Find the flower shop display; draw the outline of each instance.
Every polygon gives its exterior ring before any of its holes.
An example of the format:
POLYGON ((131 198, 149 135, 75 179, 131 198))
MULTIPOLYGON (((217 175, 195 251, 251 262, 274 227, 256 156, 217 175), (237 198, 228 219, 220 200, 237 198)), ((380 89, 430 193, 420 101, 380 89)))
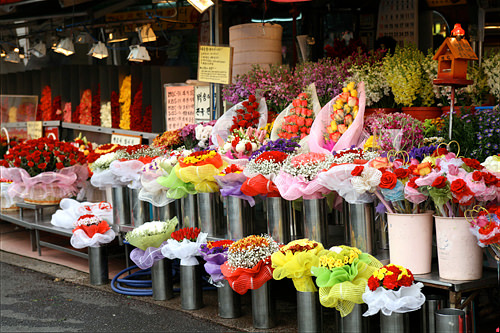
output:
POLYGON ((162 248, 170 238, 178 223, 177 216, 167 221, 155 221, 147 222, 129 232, 125 236, 125 240, 136 248, 130 252, 130 258, 139 268, 144 269, 152 267, 155 262, 164 258, 165 258, 162 253, 162 248))
POLYGON ((51 90, 50 86, 45 86, 42 91, 40 100, 39 109, 41 112, 41 118, 40 120, 48 121, 53 120, 52 116, 52 99, 51 90))
POLYGON ((331 191, 319 183, 318 179, 318 174, 324 170, 330 167, 333 161, 333 156, 328 154, 318 153, 311 152, 288 157, 284 162, 281 170, 274 181, 282 197, 287 200, 291 201, 299 198, 308 199, 320 199, 331 191))
POLYGON ((179 158, 184 157, 190 156, 193 152, 190 150, 182 150, 178 151, 173 151, 168 159, 159 165, 167 175, 160 176, 156 179, 157 183, 167 189, 166 196, 170 199, 180 199, 185 197, 188 195, 192 195, 197 193, 194 184, 190 182, 185 182, 179 178, 176 172, 175 173, 175 168, 179 168, 178 163, 179 158))
POLYGON ((209 282, 217 287, 222 287, 224 279, 224 276, 221 271, 221 265, 227 261, 227 255, 229 246, 235 242, 232 240, 220 240, 216 241, 207 241, 207 243, 200 246, 199 251, 202 257, 205 262, 204 266, 205 270, 210 276, 209 282))
POLYGON ((180 134, 181 133, 181 129, 171 131, 167 131, 160 135, 154 138, 153 143, 154 146, 162 146, 166 148, 166 149, 170 149, 174 150, 182 146, 183 143, 182 138, 180 134))
POLYGON ((244 164, 255 151, 264 143, 266 132, 262 130, 257 130, 249 126, 245 131, 241 129, 233 129, 229 135, 227 141, 224 143, 220 142, 219 147, 219 153, 225 157, 232 160, 240 160, 239 163, 244 164))
POLYGON ((81 97, 79 107, 78 105, 79 110, 78 115, 79 113, 79 123, 81 124, 88 125, 92 125, 92 115, 91 111, 92 107, 92 94, 90 89, 85 89, 87 90, 84 90, 81 97))
POLYGON ((172 202, 174 199, 168 197, 167 193, 169 189, 158 182, 159 177, 167 177, 177 162, 178 152, 172 151, 169 155, 157 157, 149 163, 143 166, 140 172, 140 180, 141 184, 140 191, 138 196, 139 200, 148 202, 157 207, 163 207, 172 202))
POLYGON ((477 206, 467 212, 465 216, 470 224, 470 230, 473 235, 476 236, 478 245, 483 248, 489 247, 494 251, 498 263, 500 256, 500 207, 498 204, 492 206, 487 209, 481 206, 477 206))
POLYGON ((293 139, 297 141, 301 141, 301 146, 304 146, 305 141, 303 141, 310 133, 314 119, 321 109, 314 84, 310 84, 307 88, 294 99, 291 104, 280 113, 274 122, 273 128, 271 134, 271 140, 277 140, 278 138, 293 139))
POLYGON ((111 94, 110 108, 111 116, 111 120, 112 128, 119 128, 120 122, 120 109, 119 98, 118 94, 114 91, 112 91, 111 94))
POLYGON ((326 153, 347 148, 353 145, 358 145, 361 135, 361 130, 363 127, 363 120, 366 97, 364 87, 364 83, 360 83, 356 88, 355 82, 350 82, 347 86, 343 88, 343 92, 337 96, 321 109, 312 127, 312 133, 309 142, 310 151, 321 153, 326 153))
POLYGON ((243 172, 244 168, 236 164, 232 164, 227 167, 220 173, 214 177, 217 182, 219 186, 221 195, 225 197, 229 196, 237 198, 248 201, 248 202, 252 208, 255 204, 254 196, 249 196, 245 194, 241 191, 242 184, 248 179, 243 172))
POLYGON ((100 94, 101 96, 100 89, 100 84, 98 84, 97 89, 93 95, 92 94, 91 111, 91 125, 96 126, 101 126, 101 111, 100 113, 101 107, 101 101, 100 94))
POLYGON ((109 226, 108 222, 92 214, 87 214, 79 217, 74 223, 73 235, 70 240, 71 245, 75 248, 80 249, 87 247, 97 247, 109 243, 114 240, 116 234, 109 226))
POLYGON ((90 202, 80 202, 76 200, 68 198, 63 198, 59 204, 60 208, 51 216, 51 224, 57 227, 69 229, 74 227, 74 223, 80 217, 87 214, 91 214, 102 220, 105 220, 109 224, 113 224, 113 213, 112 204, 105 202, 94 203, 90 202))
POLYGON ((365 291, 362 296, 363 301, 368 305, 368 310, 362 316, 369 316, 377 314, 379 311, 388 317, 393 313, 406 313, 420 309, 426 299, 421 290, 423 286, 422 282, 415 283, 413 275, 411 271, 399 265, 389 264, 375 271, 369 279, 365 291))
POLYGON ((191 266, 198 265, 199 261, 196 257, 201 255, 198 250, 202 244, 206 244, 207 234, 200 231, 200 228, 184 228, 171 233, 171 238, 167 240, 166 244, 162 246, 161 251, 164 257, 171 259, 180 259, 180 266, 191 266))
POLYGON ((311 267, 319 267, 319 257, 327 253, 322 244, 312 240, 306 239, 300 239, 291 242, 280 248, 280 250, 272 254, 271 258, 273 270, 273 277, 276 281, 285 278, 291 278, 297 291, 306 292, 315 292, 317 289, 312 279, 311 267))
POLYGON ((0 166, 2 177, 14 180, 8 192, 11 197, 19 197, 28 202, 43 204, 51 204, 58 203, 62 198, 77 195, 87 177, 88 173, 85 155, 71 144, 47 138, 41 138, 34 140, 29 140, 9 150, 9 154, 5 155, 4 165, 8 164, 9 167, 0 166))
POLYGON ((194 152, 187 156, 179 158, 179 162, 174 168, 173 172, 175 172, 178 178, 184 182, 193 184, 195 191, 205 193, 212 193, 218 191, 218 186, 214 176, 220 173, 220 171, 224 168, 226 164, 222 159, 220 154, 213 150, 202 150, 204 151, 194 152))
POLYGON ((100 116, 100 123, 102 127, 111 128, 112 126, 112 117, 111 106, 111 102, 101 103, 100 116))
POLYGON ((369 277, 378 269, 383 266, 376 258, 353 247, 342 245, 330 248, 326 254, 319 257, 319 265, 311 268, 312 275, 316 277, 316 284, 319 288, 320 301, 323 306, 328 307, 334 307, 339 311, 341 316, 344 317, 350 313, 356 304, 361 304, 364 302, 362 297, 368 282, 369 277))
POLYGON ((120 113, 120 119, 119 128, 129 130, 130 128, 131 117, 130 112, 132 98, 131 95, 132 94, 131 89, 131 75, 127 75, 123 80, 121 84, 119 95, 120 113))
POLYGON ((134 95, 133 102, 130 107, 130 130, 137 131, 142 131, 142 124, 143 120, 142 113, 143 105, 142 101, 143 97, 143 86, 141 81, 134 95))
POLYGON ((202 149, 206 149, 209 148, 210 144, 210 137, 213 130, 213 128, 216 122, 214 121, 208 121, 210 122, 206 122, 198 124, 195 128, 195 136, 196 140, 198 140, 197 146, 202 149))
POLYGON ((268 116, 267 107, 264 97, 257 102, 255 95, 250 95, 248 99, 235 105, 221 116, 216 122, 212 131, 211 138, 214 145, 220 146, 220 142, 227 142, 229 136, 233 131, 242 128, 244 131, 250 127, 257 129, 264 127, 267 123, 268 116))
POLYGON ((227 261, 221 267, 221 271, 231 287, 234 291, 242 295, 246 293, 249 289, 258 289, 271 279, 272 279, 273 269, 271 265, 271 255, 275 252, 279 250, 279 245, 273 238, 268 235, 256 236, 258 235, 252 235, 237 241, 230 245, 227 254, 227 261))

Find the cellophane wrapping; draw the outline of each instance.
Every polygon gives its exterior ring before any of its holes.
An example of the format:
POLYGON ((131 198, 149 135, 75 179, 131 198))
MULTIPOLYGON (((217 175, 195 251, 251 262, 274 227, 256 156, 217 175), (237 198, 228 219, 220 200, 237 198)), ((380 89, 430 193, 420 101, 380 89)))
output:
POLYGON ((281 196, 277 186, 276 186, 274 182, 266 178, 263 175, 259 174, 258 175, 247 179, 242 185, 240 189, 242 193, 246 195, 251 197, 259 195, 270 197, 279 197, 281 196))
POLYGON ((21 168, 8 168, 1 166, 0 171, 1 177, 13 181, 8 190, 8 195, 12 198, 28 199, 42 202, 46 200, 51 201, 55 198, 59 199, 76 195, 83 186, 88 176, 88 169, 86 165, 81 165, 77 164, 72 166, 61 169, 56 172, 43 172, 31 178, 27 171, 21 168))
POLYGON ((127 186, 132 189, 141 189, 141 183, 140 179, 141 175, 141 171, 145 164, 139 160, 124 160, 126 161, 114 160, 110 165, 109 169, 116 179, 121 186, 127 186))
POLYGON ((176 170, 181 167, 178 163, 170 172, 167 176, 161 176, 157 178, 157 182, 164 187, 168 189, 166 193, 167 198, 174 199, 180 199, 190 194, 196 194, 197 192, 193 183, 185 182, 178 177, 176 170))
POLYGON ((159 248, 162 244, 164 242, 171 237, 172 232, 174 231, 178 223, 177 216, 167 221, 159 221, 147 222, 131 231, 126 234, 125 238, 127 242, 136 247, 144 251, 146 251, 150 247, 159 248), (159 228, 162 232, 157 232, 159 228), (160 225, 159 223, 165 223, 160 225))
POLYGON ((87 202, 81 202, 67 198, 63 198, 60 203, 60 209, 53 214, 51 218, 51 224, 58 227, 70 229, 74 227, 74 224, 82 215, 91 214, 96 216, 102 220, 106 221, 110 224, 113 224, 113 214, 112 205, 106 202, 95 203, 87 202))
POLYGON ((219 191, 219 187, 214 177, 214 176, 219 174, 227 164, 222 159, 221 155, 217 153, 215 156, 195 165, 189 165, 183 164, 182 159, 180 160, 178 165, 173 169, 179 179, 184 182, 194 184, 194 188, 197 193, 211 193, 219 191))
POLYGON ((331 120, 330 116, 333 110, 333 106, 340 95, 339 95, 334 98, 323 107, 320 112, 316 114, 316 117, 312 125, 311 132, 308 143, 310 152, 325 153, 331 153, 331 152, 349 148, 353 145, 357 146, 361 144, 360 140, 364 124, 364 115, 366 103, 366 95, 363 81, 357 87, 359 99, 359 110, 354 120, 347 130, 334 145, 326 143, 324 138, 327 126, 330 124, 331 120))
POLYGON ((171 259, 180 259, 180 265, 185 266, 191 266, 198 265, 199 263, 198 259, 195 257, 200 256, 199 249, 201 244, 205 244, 208 234, 206 233, 200 232, 195 243, 187 239, 184 239, 180 242, 174 239, 168 239, 166 244, 162 246, 161 251, 164 257, 171 259))
POLYGON ((408 287, 402 286, 397 291, 393 290, 389 290, 379 286, 375 291, 371 291, 367 285, 365 292, 362 296, 363 301, 368 305, 368 309, 362 316, 370 316, 380 312, 389 317, 393 312, 398 313, 405 313, 418 310, 424 303, 426 299, 424 295, 421 291, 423 284, 419 282, 408 287))
POLYGON ((83 226, 78 227, 73 230, 73 234, 70 240, 71 245, 75 248, 80 249, 88 247, 97 247, 109 243, 114 240, 115 236, 116 236, 115 232, 111 229, 106 221, 103 221, 96 225, 83 226))
POLYGON ((253 268, 233 268, 227 264, 227 260, 221 267, 221 271, 225 278, 233 290, 239 294, 244 295, 249 289, 253 290, 259 288, 268 281, 273 278, 273 269, 271 266, 270 258, 259 261, 253 268))
POLYGON ((295 177, 283 171, 281 171, 275 179, 275 183, 282 197, 287 200, 292 201, 300 198, 307 199, 319 199, 323 198, 327 194, 332 192, 324 186, 319 182, 317 177, 310 181, 304 180, 299 177, 295 177))
MULTIPOLYGON (((219 118, 215 124, 212 130, 211 139, 212 143, 218 148, 220 140, 218 138, 222 139, 222 142, 226 142, 230 133, 230 129, 233 124, 233 117, 237 116, 236 111, 237 109, 244 108, 242 105, 244 101, 237 104, 232 107, 219 118)), ((261 128, 266 126, 268 118, 268 114, 267 105, 264 98, 261 98, 259 102, 259 107, 257 110, 260 114, 258 126, 257 128, 261 128)))
POLYGON ((240 190, 243 184, 248 178, 242 173, 230 173, 225 175, 218 175, 214 176, 214 177, 218 184, 220 188, 220 192, 222 196, 232 196, 249 202, 250 206, 255 206, 255 201, 253 197, 245 194, 240 190))
POLYGON ((141 269, 147 269, 152 267, 154 263, 160 260, 165 258, 161 252, 161 248, 166 244, 166 240, 158 247, 152 247, 154 246, 149 247, 145 250, 138 248, 133 249, 130 254, 130 259, 141 269))
POLYGON ((151 163, 145 166, 142 173, 141 172, 140 181, 142 186, 139 192, 139 200, 148 202, 157 207, 162 207, 174 201, 175 199, 170 198, 166 195, 169 189, 165 187, 158 182, 158 177, 168 177, 169 173, 172 171, 173 167, 169 165, 165 165, 165 168, 160 166, 164 163, 161 163, 162 159, 161 157, 155 160, 151 163), (148 168, 148 165, 154 164, 153 163, 159 164, 159 168, 148 168))

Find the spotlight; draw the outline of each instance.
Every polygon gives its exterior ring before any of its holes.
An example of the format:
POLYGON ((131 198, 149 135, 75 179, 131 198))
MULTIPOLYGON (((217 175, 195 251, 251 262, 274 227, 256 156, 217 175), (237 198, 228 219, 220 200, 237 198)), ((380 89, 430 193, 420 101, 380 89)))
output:
POLYGON ((103 43, 100 41, 97 42, 97 43, 93 45, 93 46, 89 52, 88 55, 92 55, 91 56, 96 58, 101 59, 108 57, 108 50, 104 43, 103 43))
POLYGON ((201 13, 203 13, 205 10, 214 5, 214 3, 210 0, 187 0, 193 7, 201 13))
POLYGON ((140 42, 143 43, 149 42, 156 41, 157 38, 151 26, 151 24, 147 24, 145 25, 140 27, 136 29, 138 31, 140 42))
POLYGON ((133 45, 131 46, 130 47, 130 54, 129 54, 127 59, 130 61, 138 62, 149 61, 151 60, 148 52, 146 48, 142 46, 138 45, 133 45))
POLYGON ((128 39, 127 35, 122 32, 123 31, 111 30, 112 31, 108 32, 108 43, 113 43, 120 42, 128 40, 128 39))
POLYGON ((73 43, 70 37, 62 39, 60 42, 59 42, 54 50, 54 52, 60 53, 66 55, 64 56, 68 56, 74 54, 75 51, 73 43))
POLYGON ((20 62, 20 58, 19 53, 13 51, 6 54, 5 61, 13 63, 18 63, 20 62))
POLYGON ((46 54, 46 44, 40 41, 36 44, 35 45, 30 51, 32 54, 39 58, 45 56, 46 54))

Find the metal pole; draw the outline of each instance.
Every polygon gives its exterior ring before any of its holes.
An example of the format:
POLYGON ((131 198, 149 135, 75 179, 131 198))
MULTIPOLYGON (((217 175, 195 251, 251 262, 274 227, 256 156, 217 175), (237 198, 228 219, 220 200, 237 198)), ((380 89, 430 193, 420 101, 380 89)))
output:
POLYGON ((340 318, 340 332, 344 333, 359 332, 368 332, 368 322, 367 318, 363 317, 362 314, 364 312, 362 304, 356 304, 354 307, 352 312, 346 316, 340 318))
POLYGON ((201 265, 188 266, 180 265, 180 278, 181 300, 181 307, 186 310, 193 310, 200 309, 203 305, 203 300, 201 274, 201 265))
POLYGON ((267 197, 265 201, 266 203, 267 225, 267 230, 269 235, 273 237, 277 242, 285 244, 291 241, 290 232, 290 221, 288 217, 287 210, 288 205, 286 201, 280 197, 267 197))
POLYGON ((220 234, 222 231, 227 229, 223 227, 223 206, 221 202, 221 197, 219 192, 214 193, 197 193, 198 209, 198 227, 204 232, 208 233, 208 237, 214 237, 220 234))
POLYGON ((153 214, 152 219, 156 221, 167 221, 177 216, 176 203, 175 201, 164 206, 158 207, 153 205, 153 214))
POLYGON ((254 328, 265 329, 269 329, 275 327, 275 304, 274 300, 271 296, 271 291, 270 280, 260 287, 260 288, 252 290, 252 314, 253 324, 254 328))
POLYGON ((303 199, 303 219, 304 237, 315 241, 320 242, 326 247, 328 246, 328 226, 326 216, 326 203, 325 199, 303 199))
POLYGON ((322 332, 322 316, 321 305, 320 305, 318 292, 303 292, 297 291, 297 320, 298 332, 322 332))
POLYGON ((228 319, 237 318, 241 316, 241 298, 239 294, 233 291, 229 284, 227 280, 222 281, 223 286, 217 288, 218 296, 218 313, 219 317, 228 319))
POLYGON ((105 246, 99 246, 97 247, 88 247, 88 260, 90 280, 90 284, 95 285, 102 285, 108 283, 108 265, 107 250, 105 246))
POLYGON ((435 312, 440 309, 444 308, 444 300, 441 296, 435 295, 430 295, 426 297, 426 300, 422 307, 421 313, 422 333, 436 333, 435 320, 435 312))
POLYGON ((374 208, 372 202, 367 204, 349 204, 348 207, 346 223, 346 240, 348 240, 348 244, 370 254, 373 254, 375 248, 373 244, 374 243, 373 230, 372 228, 374 215, 374 208))
POLYGON ((252 233, 252 211, 248 201, 235 197, 229 196, 227 198, 227 238, 232 239, 240 239, 246 237, 252 233))
POLYGON ((112 197, 113 219, 113 224, 117 226, 124 225, 131 225, 130 216, 130 212, 129 193, 127 187, 114 187, 111 189, 112 193, 112 197))
POLYGON ((151 269, 153 300, 165 300, 170 299, 174 297, 172 275, 172 265, 171 260, 165 258, 155 262, 151 269))
POLYGON ((380 316, 380 333, 404 333, 409 332, 409 313, 397 313, 393 312, 389 317, 381 313, 380 316))
POLYGON ((198 227, 198 212, 196 195, 188 195, 181 199, 181 215, 182 217, 180 223, 179 228, 185 228, 198 227))
POLYGON ((436 332, 443 333, 461 333, 465 332, 465 311, 454 308, 447 308, 435 311, 436 328, 436 332))
POLYGON ((138 227, 146 222, 150 220, 150 209, 151 204, 147 202, 139 200, 138 196, 140 190, 136 189, 129 189, 130 212, 131 224, 134 227, 138 227))

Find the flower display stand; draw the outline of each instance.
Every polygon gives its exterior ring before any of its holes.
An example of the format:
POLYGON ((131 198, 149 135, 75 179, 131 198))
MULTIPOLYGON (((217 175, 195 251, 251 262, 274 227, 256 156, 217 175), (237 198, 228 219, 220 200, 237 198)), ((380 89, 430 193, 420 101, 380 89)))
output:
POLYGON ((380 316, 380 332, 389 333, 406 333, 410 332, 410 326, 409 313, 397 313, 393 312, 389 317, 381 313, 380 316))
POLYGON ((297 291, 297 322, 298 332, 322 332, 322 312, 318 292, 305 292, 297 291))
POLYGON ((223 222, 224 218, 222 200, 219 192, 214 193, 198 193, 197 196, 198 220, 198 227, 204 232, 208 233, 208 237, 213 237, 218 236, 225 233, 226 229, 223 222))
POLYGON ((288 207, 288 202, 280 197, 267 197, 265 200, 266 204, 267 226, 267 232, 272 238, 278 242, 285 244, 291 241, 290 231, 290 221, 289 217, 287 213, 288 207))
POLYGON ((129 193, 127 187, 111 187, 111 198, 112 202, 111 202, 113 210, 113 224, 118 226, 123 225, 131 225, 130 218, 130 214, 129 193))
POLYGON ((227 239, 240 239, 252 234, 253 232, 252 228, 253 224, 253 212, 248 201, 238 198, 239 197, 227 196, 227 239))
POLYGON ((438 295, 428 295, 425 302, 422 307, 420 314, 421 320, 421 327, 423 332, 430 333, 436 333, 435 326, 435 315, 436 311, 444 308, 444 298, 438 295))
POLYGON ((147 202, 139 200, 139 194, 140 190, 136 189, 129 189, 129 195, 130 213, 131 225, 134 227, 138 227, 146 222, 150 221, 150 210, 151 204, 147 202))
POLYGON ((275 302, 271 295, 271 281, 268 281, 259 288, 251 291, 252 305, 252 316, 253 324, 254 328, 263 329, 269 329, 275 327, 275 302))
POLYGON ((373 203, 361 204, 347 204, 345 201, 344 209, 346 209, 345 231, 346 233, 345 238, 348 244, 359 249, 363 252, 374 254, 375 250, 374 225, 374 208, 373 203))
POLYGON ((107 248, 104 246, 98 246, 96 247, 88 247, 88 262, 89 268, 90 284, 95 285, 102 285, 108 283, 108 265, 107 248))
POLYGON ((180 265, 180 283, 181 305, 182 309, 189 310, 193 310, 200 309, 203 305, 202 282, 201 276, 202 274, 202 269, 199 264, 190 266, 180 265))
POLYGON ((239 294, 235 292, 229 285, 228 280, 222 280, 223 285, 217 288, 218 298, 218 314, 220 318, 230 319, 237 318, 241 316, 241 298, 239 294))
POLYGON ((306 238, 320 242, 326 247, 328 246, 328 226, 326 216, 327 209, 326 204, 326 199, 303 199, 303 228, 304 238, 306 238))
POLYGON ((173 285, 172 274, 172 264, 171 260, 165 258, 154 262, 151 268, 152 290, 152 295, 154 300, 166 300, 170 299, 174 297, 173 285))
POLYGON ((198 222, 198 207, 196 195, 188 195, 181 199, 181 219, 179 229, 186 228, 190 228, 199 227, 198 222))
POLYGON ((436 226, 436 233, 439 274, 440 278, 452 280, 476 280, 482 278, 482 262, 483 252, 482 248, 477 245, 477 239, 469 230, 469 222, 464 218, 455 218, 441 217, 435 216, 436 226))
POLYGON ((344 317, 340 317, 340 314, 338 314, 340 318, 339 322, 340 326, 340 332, 344 333, 357 332, 369 332, 369 322, 367 318, 362 316, 364 310, 362 304, 356 304, 353 309, 351 313, 344 317))

